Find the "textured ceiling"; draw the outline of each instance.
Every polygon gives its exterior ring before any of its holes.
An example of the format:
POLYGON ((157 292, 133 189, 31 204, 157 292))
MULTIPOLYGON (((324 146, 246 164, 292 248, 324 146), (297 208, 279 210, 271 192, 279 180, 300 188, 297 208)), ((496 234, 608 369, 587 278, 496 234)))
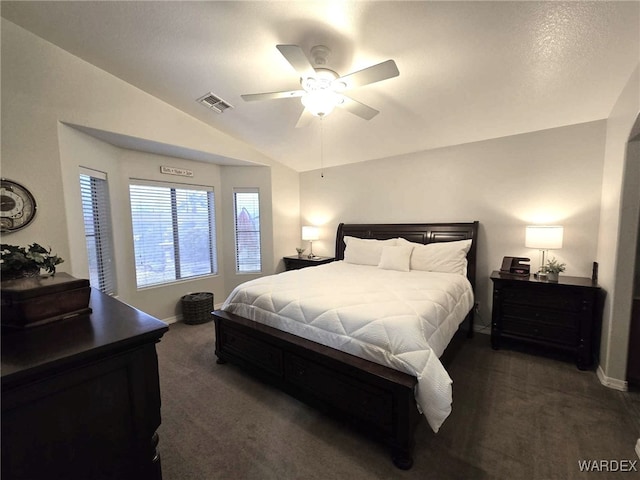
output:
POLYGON ((47 40, 214 127, 248 143, 269 156, 299 171, 319 168, 322 129, 324 166, 339 165, 606 118, 640 58, 640 3, 636 2, 320 2, 163 2, 1 2, 2 16, 47 40), (320 43, 332 49, 327 66, 342 75, 394 58, 400 72, 398 77, 348 91, 351 97, 382 112, 368 122, 340 109, 302 129, 294 128, 303 107, 297 98, 248 103, 239 98, 241 94, 299 89, 296 72, 275 48, 277 44, 298 44, 308 53, 311 47, 320 43), (219 115, 194 101, 211 91, 235 107, 219 115))

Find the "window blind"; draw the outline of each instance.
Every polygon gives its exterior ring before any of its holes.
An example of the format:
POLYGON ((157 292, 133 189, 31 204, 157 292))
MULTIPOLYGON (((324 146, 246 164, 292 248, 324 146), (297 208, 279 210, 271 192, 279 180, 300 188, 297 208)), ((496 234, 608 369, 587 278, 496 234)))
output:
POLYGON ((90 285, 109 295, 117 294, 114 260, 114 250, 109 197, 108 190, 107 177, 105 173, 82 168, 80 175, 80 183, 83 218, 88 260, 90 285))
POLYGON ((130 195, 137 285, 139 288, 204 275, 217 273, 217 260, 215 226, 215 205, 213 189, 208 187, 166 184, 137 180, 130 183, 130 195))
POLYGON ((236 271, 240 273, 252 273, 261 271, 261 245, 259 193, 258 189, 234 189, 235 229, 236 271))

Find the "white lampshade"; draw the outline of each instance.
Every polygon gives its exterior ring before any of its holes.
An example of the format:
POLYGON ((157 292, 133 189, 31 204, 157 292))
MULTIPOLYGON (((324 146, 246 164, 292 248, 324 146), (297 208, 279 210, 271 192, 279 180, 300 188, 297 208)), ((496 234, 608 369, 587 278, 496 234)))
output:
POLYGON ((302 240, 307 241, 319 240, 319 230, 317 227, 313 226, 303 226, 302 229, 302 240))
POLYGON ((563 226, 546 226, 536 225, 534 226, 527 226, 526 228, 525 247, 543 250, 556 249, 562 248, 563 242, 563 226))

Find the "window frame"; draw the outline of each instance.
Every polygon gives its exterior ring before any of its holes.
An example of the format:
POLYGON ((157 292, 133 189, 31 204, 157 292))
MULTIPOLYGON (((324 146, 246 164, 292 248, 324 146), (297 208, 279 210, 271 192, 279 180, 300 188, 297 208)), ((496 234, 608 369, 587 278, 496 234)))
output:
MULTIPOLYGON (((166 286, 187 281, 195 280, 218 275, 219 267, 216 225, 217 225, 215 190, 213 186, 159 181, 136 178, 129 178, 129 194, 132 234, 132 243, 134 258, 135 281, 137 290, 166 286), (138 267, 138 255, 136 251, 136 224, 134 210, 134 201, 132 197, 132 187, 149 187, 167 189, 170 199, 171 223, 170 227, 171 232, 174 267, 173 278, 169 280, 143 282, 138 267), (179 225, 180 220, 188 217, 181 217, 178 208, 178 192, 189 190, 207 194, 208 224, 209 272, 198 274, 185 274, 182 270, 183 264, 180 259, 186 256, 184 250, 181 252, 182 246, 179 225)), ((146 208, 152 208, 151 203, 146 208)))
POLYGON ((261 221, 261 202, 260 189, 257 187, 233 187, 233 208, 234 230, 234 251, 235 273, 240 275, 249 274, 261 274, 263 271, 262 234, 261 221), (258 224, 257 230, 250 230, 245 233, 250 233, 257 234, 258 242, 258 257, 257 262, 260 268, 251 270, 241 270, 240 259, 239 238, 238 217, 240 212, 238 212, 237 194, 253 194, 257 196, 256 200, 258 224))
POLYGON ((115 260, 115 245, 113 239, 113 221, 111 213, 108 176, 105 172, 80 166, 78 178, 80 185, 81 209, 83 217, 83 227, 87 257, 87 267, 89 274, 91 286, 110 296, 114 296, 118 294, 115 260), (91 213, 84 209, 87 205, 85 202, 87 193, 90 196, 91 206, 91 213), (87 218, 90 214, 94 233, 88 232, 87 218), (83 177, 89 177, 88 185, 89 191, 85 188, 85 181, 83 177), (92 264, 95 264, 97 271, 92 273, 92 264), (94 248, 90 248, 90 242, 94 244, 94 248), (91 253, 95 251, 95 259, 91 253))

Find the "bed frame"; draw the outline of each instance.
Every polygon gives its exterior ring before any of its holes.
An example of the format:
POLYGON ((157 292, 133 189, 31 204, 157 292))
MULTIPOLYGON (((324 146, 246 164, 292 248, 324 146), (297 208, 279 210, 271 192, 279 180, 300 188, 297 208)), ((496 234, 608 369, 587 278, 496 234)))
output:
MULTIPOLYGON (((370 436, 387 444, 391 451, 392 460, 399 469, 410 469, 413 463, 414 432, 421 415, 418 411, 414 395, 417 379, 413 376, 255 322, 232 313, 216 310, 213 314, 215 322, 217 364, 231 362, 295 397, 331 414, 363 431, 370 436)), ((468 262, 467 276, 475 290, 476 261, 478 221, 469 223, 404 224, 340 224, 337 229, 336 246, 336 260, 344 259, 344 235, 372 239, 385 239, 402 237, 410 241, 423 244, 468 239, 472 239, 472 246, 467 256, 468 262)), ((469 337, 473 334, 473 308, 467 315, 469 337)))

